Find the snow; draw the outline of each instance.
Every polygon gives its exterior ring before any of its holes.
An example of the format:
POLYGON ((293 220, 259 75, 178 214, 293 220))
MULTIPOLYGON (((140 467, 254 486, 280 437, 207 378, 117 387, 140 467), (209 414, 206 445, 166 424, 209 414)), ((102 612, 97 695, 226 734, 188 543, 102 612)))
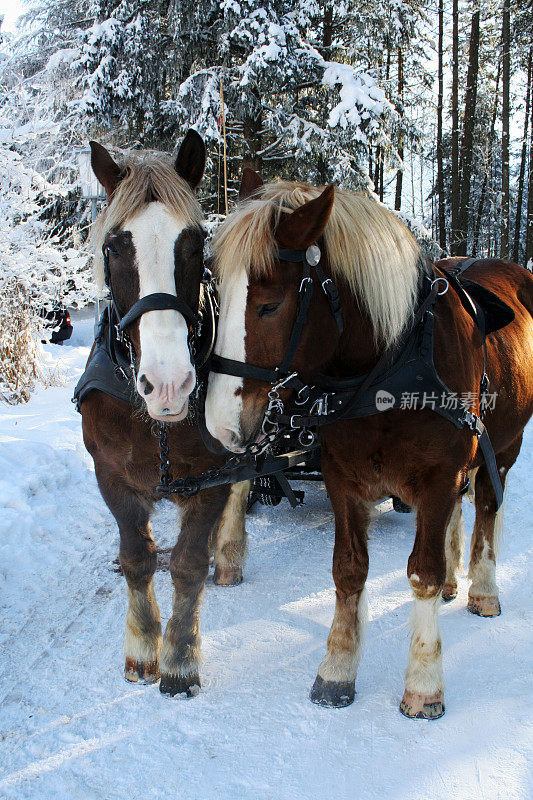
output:
MULTIPOLYGON (((461 579, 458 599, 441 610, 447 697, 446 717, 433 723, 403 719, 398 710, 408 646, 409 591, 404 570, 413 540, 413 518, 389 511, 390 503, 384 504, 371 532, 369 589, 370 617, 353 706, 337 711, 312 705, 306 697, 324 650, 334 602, 331 571, 333 517, 322 485, 308 485, 306 505, 292 512, 287 505, 256 510, 248 519, 250 554, 242 586, 221 589, 208 580, 201 615, 204 659, 201 694, 190 700, 163 698, 157 688, 127 684, 122 677, 122 638, 126 607, 124 579, 112 569, 118 546, 117 526, 99 496, 90 459, 82 445, 80 419, 69 400, 89 350, 93 319, 76 320, 72 345, 46 347, 50 365, 66 376, 62 386, 38 390, 26 406, 0 406, 0 572, 2 616, 0 674, 0 798, 23 800, 163 800, 235 800, 409 800, 415 796, 429 800, 526 800, 533 796, 530 773, 533 732, 529 702, 533 700, 532 672, 531 511, 528 502, 533 461, 533 428, 526 431, 522 453, 508 480, 506 528, 498 573, 503 613, 498 619, 483 620, 466 612, 467 581, 461 579)), ((159 547, 170 548, 175 538, 174 509, 165 502, 153 520, 159 547)), ((156 572, 156 589, 163 617, 168 618, 172 599, 169 571, 156 572)), ((468 530, 472 523, 472 508, 465 503, 468 530)))

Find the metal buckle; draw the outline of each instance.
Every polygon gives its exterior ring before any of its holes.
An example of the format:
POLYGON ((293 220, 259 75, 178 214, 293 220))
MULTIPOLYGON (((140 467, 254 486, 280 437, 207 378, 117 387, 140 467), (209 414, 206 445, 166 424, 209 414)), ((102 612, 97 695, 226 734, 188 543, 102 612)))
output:
POLYGON ((298 441, 302 447, 309 447, 313 445, 317 438, 315 434, 307 429, 303 429, 300 433, 298 437, 298 441))
POLYGON ((470 412, 466 411, 464 415, 464 421, 467 426, 477 437, 481 436, 483 429, 483 424, 479 418, 474 414, 470 412))
POLYGON ((304 277, 301 282, 299 289, 299 293, 302 293, 303 291, 303 287, 305 283, 312 283, 313 281, 314 280, 310 277, 304 277))
POLYGON ((310 410, 310 415, 315 414, 319 416, 326 415, 329 413, 328 403, 330 395, 325 393, 322 397, 317 398, 313 404, 310 410))
POLYGON ((437 291, 437 295, 440 296, 445 295, 449 288, 449 283, 447 279, 443 277, 440 276, 436 278, 431 282, 431 288, 432 288, 437 284, 442 281, 445 285, 444 289, 441 291, 437 291))
POLYGON ((310 392, 310 388, 308 385, 304 385, 298 392, 296 397, 294 401, 296 405, 304 405, 309 399, 310 392), (305 396, 303 395, 305 391, 305 396))

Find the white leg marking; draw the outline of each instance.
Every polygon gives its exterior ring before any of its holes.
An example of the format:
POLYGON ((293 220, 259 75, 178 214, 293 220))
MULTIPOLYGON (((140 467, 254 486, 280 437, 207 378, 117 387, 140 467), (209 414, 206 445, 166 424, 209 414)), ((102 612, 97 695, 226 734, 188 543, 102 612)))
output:
MULTIPOLYGON (((211 372, 209 378, 205 409, 206 424, 210 433, 229 449, 233 446, 232 433, 239 437, 242 406, 242 392, 243 380, 240 378, 211 372)), ((240 361, 245 361, 245 317, 248 289, 248 278, 245 272, 241 272, 232 279, 224 281, 220 289, 220 315, 215 352, 221 356, 240 361)))
POLYGON ((410 622, 412 633, 407 667, 405 675, 405 688, 409 691, 423 695, 433 695, 444 690, 444 683, 442 667, 441 641, 438 622, 438 613, 441 601, 441 593, 431 599, 422 599, 414 598, 410 622))
POLYGON ((130 658, 147 663, 157 661, 161 648, 161 630, 160 615, 152 583, 147 588, 146 593, 128 588, 129 604, 126 619, 126 626, 124 640, 124 653, 126 658, 130 658))
POLYGON ((462 570, 462 566, 464 550, 464 529, 462 509, 462 502, 460 498, 457 502, 452 513, 447 529, 445 543, 446 569, 446 574, 445 583, 453 586, 457 586, 457 576, 462 570))
POLYGON ((360 659, 362 641, 368 616, 368 604, 366 588, 358 595, 354 595, 346 601, 340 601, 337 597, 334 619, 329 633, 326 653, 318 669, 318 674, 324 681, 328 681, 343 683, 355 680, 360 659))
POLYGON ((247 535, 245 527, 245 516, 247 500, 251 484, 249 480, 232 485, 228 501, 222 515, 218 529, 214 532, 216 537, 215 546, 215 567, 243 567, 247 551, 247 535))
POLYGON ((491 597, 498 595, 498 587, 496 581, 496 565, 493 552, 486 540, 483 546, 481 555, 478 561, 469 567, 469 577, 472 581, 469 592, 471 596, 482 597, 486 596, 491 597))

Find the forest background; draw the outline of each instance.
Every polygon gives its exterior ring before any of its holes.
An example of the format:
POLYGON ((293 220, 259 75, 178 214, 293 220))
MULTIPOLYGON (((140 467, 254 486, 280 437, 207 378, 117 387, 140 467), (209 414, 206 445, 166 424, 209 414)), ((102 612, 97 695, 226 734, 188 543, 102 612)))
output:
POLYGON ((7 365, 24 331, 26 356, 36 339, 38 310, 58 304, 84 306, 94 295, 85 243, 92 205, 80 194, 79 166, 89 139, 96 138, 120 156, 121 151, 150 148, 173 153, 187 128, 193 125, 206 140, 209 157, 201 201, 215 223, 235 200, 243 164, 259 170, 265 179, 283 177, 369 189, 404 218, 434 256, 442 253, 509 258, 525 265, 533 260, 533 6, 523 0, 370 0, 366 2, 309 0, 28 0, 24 4, 4 3, 7 16, 0 30, 0 325, 0 394, 6 400, 26 399, 38 374, 37 349, 8 376, 7 365), (23 309, 22 317, 13 328, 13 307, 23 309))

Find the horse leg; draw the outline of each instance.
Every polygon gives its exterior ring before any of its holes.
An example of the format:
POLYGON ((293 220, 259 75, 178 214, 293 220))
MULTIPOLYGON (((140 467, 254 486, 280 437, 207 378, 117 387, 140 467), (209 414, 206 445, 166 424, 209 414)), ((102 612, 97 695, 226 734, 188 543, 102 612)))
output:
POLYGON ((464 549, 464 530, 462 508, 462 498, 459 498, 455 506, 446 530, 445 547, 446 569, 445 583, 443 588, 442 599, 446 602, 453 600, 457 595, 457 578, 462 568, 464 549))
POLYGON ((151 503, 137 494, 128 486, 115 476, 97 476, 102 495, 119 526, 120 538, 119 558, 121 567, 127 582, 129 600, 124 641, 125 665, 125 679, 133 682, 152 683, 159 679, 159 657, 162 639, 160 614, 153 586, 153 576, 156 569, 156 546, 151 534, 149 518, 152 508, 151 503))
POLYGON ((370 519, 368 507, 356 497, 349 494, 347 487, 333 477, 332 471, 323 460, 324 477, 335 515, 335 539, 333 559, 333 576, 336 588, 336 599, 334 619, 328 637, 326 653, 320 665, 310 696, 311 702, 330 707, 343 707, 353 703, 355 692, 355 682, 360 656, 367 609, 365 586, 368 570, 367 530, 370 519))
POLYGON ((199 668, 200 655, 199 608, 201 595, 209 568, 209 541, 213 530, 224 510, 229 496, 229 486, 222 486, 205 490, 185 503, 180 534, 171 554, 170 570, 174 586, 172 615, 168 622, 164 636, 161 657, 161 692, 172 696, 183 693, 190 697, 198 693, 200 687, 199 668))
POLYGON ((243 569, 247 548, 247 533, 245 527, 246 504, 250 488, 250 481, 246 481, 231 485, 229 498, 219 523, 214 533, 214 560, 215 564, 214 583, 220 586, 230 586, 240 584, 243 579, 243 569))
MULTIPOLYGON (((477 615, 484 617, 492 617, 500 615, 501 611, 496 580, 496 557, 498 541, 502 526, 503 514, 503 504, 497 512, 496 508, 495 497, 486 467, 482 465, 477 471, 475 483, 475 495, 476 517, 471 543, 471 551, 469 569, 469 578, 471 582, 468 599, 468 610, 477 615)), ((505 484, 507 473, 518 457, 522 441, 521 434, 508 448, 497 455, 496 460, 503 487, 505 484)))
MULTIPOLYGON (((425 483, 422 495, 417 504, 417 528, 414 546, 408 561, 407 573, 414 596, 410 623, 412 631, 405 680, 405 689, 400 708, 404 715, 412 718, 435 719, 444 715, 444 684, 442 666, 442 650, 438 616, 446 570, 445 557, 445 535, 457 498, 457 486, 450 485, 447 492, 442 486, 446 484, 440 474, 437 481, 425 483)), ((461 476, 457 476, 457 485, 461 476)))

